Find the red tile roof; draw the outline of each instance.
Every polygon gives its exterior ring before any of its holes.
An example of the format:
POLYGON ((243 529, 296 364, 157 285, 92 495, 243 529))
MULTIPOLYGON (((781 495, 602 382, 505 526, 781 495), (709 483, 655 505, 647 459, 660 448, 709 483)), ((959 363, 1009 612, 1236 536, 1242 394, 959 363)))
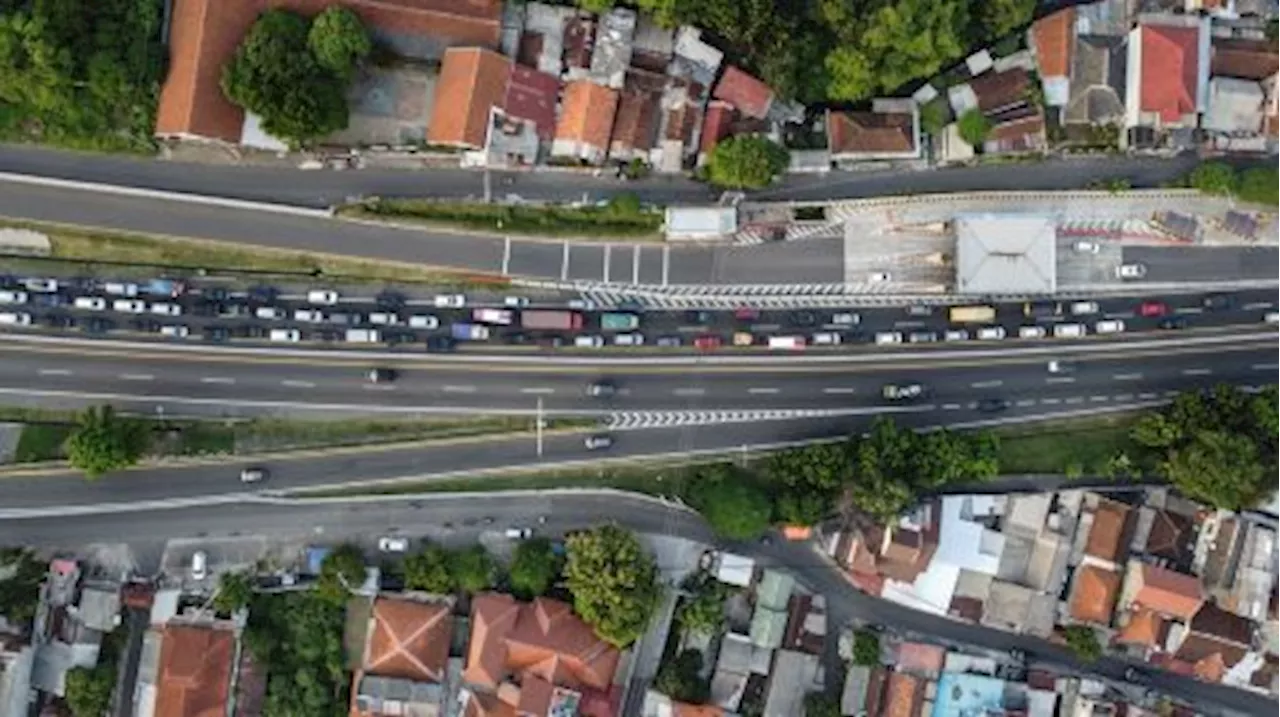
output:
POLYGON ((621 92, 612 133, 611 150, 621 153, 628 150, 648 150, 653 146, 660 112, 661 88, 660 78, 642 70, 633 69, 626 74, 625 86, 621 92))
POLYGON ((728 135, 733 118, 734 110, 731 104, 722 100, 712 100, 707 104, 700 140, 699 152, 703 154, 710 154, 718 143, 728 135))
POLYGON ((607 150, 620 95, 616 90, 585 80, 576 80, 567 84, 564 90, 560 117, 556 127, 555 139, 573 141, 603 150, 607 150))
POLYGON ((1114 607, 1121 581, 1119 573, 1093 565, 1079 567, 1075 575, 1070 604, 1070 614, 1074 619, 1105 626, 1110 625, 1114 607))
POLYGON ((971 80, 969 85, 977 100, 979 109, 985 113, 992 112, 1026 103, 1027 92, 1031 82, 1029 73, 1021 68, 1013 68, 1000 72, 987 72, 971 80))
MULTIPOLYGON (((220 90, 222 67, 230 60, 245 33, 264 9, 282 7, 310 16, 318 13, 333 3, 329 0, 174 0, 170 25, 168 69, 157 110, 156 134, 163 136, 197 136, 234 142, 240 138, 244 112, 227 100, 220 90)), ((355 11, 368 26, 391 34, 432 37, 459 45, 497 46, 500 29, 501 0, 345 0, 344 5, 355 11)))
POLYGON ((898 646, 896 669, 927 673, 937 673, 941 671, 945 662, 946 651, 943 647, 924 643, 904 642, 898 646))
POLYGON ((159 673, 156 680, 157 692, 153 713, 155 717, 224 717, 230 692, 230 677, 235 638, 229 630, 181 625, 170 625, 165 627, 159 660, 159 673))
POLYGON ((1068 77, 1074 48, 1076 12, 1074 6, 1056 12, 1037 21, 1032 26, 1032 35, 1041 77, 1068 77))
POLYGON ((774 96, 773 91, 760 80, 734 66, 728 66, 714 90, 713 97, 730 103, 746 117, 763 118, 767 115, 774 96))
POLYGON ((1280 69, 1280 57, 1272 44, 1266 41, 1220 38, 1215 38, 1212 45, 1211 75, 1216 76, 1227 76, 1261 81, 1275 75, 1280 69))
POLYGON ((1140 27, 1141 39, 1141 65, 1140 70, 1141 86, 1139 108, 1142 112, 1156 112, 1164 122, 1173 122, 1188 114, 1195 112, 1199 62, 1199 31, 1193 28, 1144 25, 1140 27))
POLYGON ((1204 602, 1203 587, 1198 578, 1150 565, 1140 566, 1142 581, 1142 585, 1133 598, 1134 604, 1161 614, 1191 621, 1204 602))
POLYGON ((427 138, 430 143, 479 149, 485 145, 492 107, 501 106, 506 96, 512 65, 509 59, 491 50, 480 48, 450 48, 445 53, 437 81, 431 119, 427 129, 427 138))
POLYGON ((910 113, 839 112, 831 111, 827 113, 826 126, 831 154, 849 153, 868 154, 913 152, 916 148, 915 143, 914 121, 910 113))
POLYGON ((1164 623, 1162 618, 1152 610, 1138 608, 1131 611, 1126 624, 1116 633, 1116 642, 1131 644, 1138 644, 1153 647, 1160 643, 1160 636, 1164 628, 1164 623))
POLYGON ((1105 499, 1101 499, 1093 515, 1093 522, 1087 540, 1084 553, 1111 562, 1122 562, 1130 513, 1130 508, 1124 504, 1105 499))
POLYGON ((885 717, 914 717, 920 712, 920 701, 923 694, 923 681, 905 673, 895 672, 890 676, 884 708, 881 714, 885 717))
POLYGON ((555 76, 516 64, 511 72, 510 81, 502 107, 510 116, 534 122, 540 139, 548 141, 554 136, 556 120, 556 111, 560 90, 560 81, 555 76))
POLYGON ((363 663, 363 671, 369 674, 427 682, 443 682, 451 639, 452 623, 449 606, 437 603, 431 604, 402 599, 380 597, 375 601, 371 616, 373 626, 363 663))

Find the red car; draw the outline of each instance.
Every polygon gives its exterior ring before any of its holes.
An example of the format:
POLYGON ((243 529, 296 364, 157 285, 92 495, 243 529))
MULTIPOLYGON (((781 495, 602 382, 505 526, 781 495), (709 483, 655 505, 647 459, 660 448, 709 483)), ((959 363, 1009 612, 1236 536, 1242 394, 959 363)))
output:
POLYGON ((694 347, 703 351, 718 349, 722 344, 722 340, 719 336, 709 335, 698 336, 694 341, 694 347))
POLYGON ((734 311, 735 320, 744 321, 750 321, 759 320, 761 313, 759 309, 748 307, 741 307, 734 311))
POLYGON ((1139 315, 1145 317, 1158 317, 1163 316, 1168 313, 1168 306, 1161 302, 1148 301, 1141 304, 1138 311, 1139 315))

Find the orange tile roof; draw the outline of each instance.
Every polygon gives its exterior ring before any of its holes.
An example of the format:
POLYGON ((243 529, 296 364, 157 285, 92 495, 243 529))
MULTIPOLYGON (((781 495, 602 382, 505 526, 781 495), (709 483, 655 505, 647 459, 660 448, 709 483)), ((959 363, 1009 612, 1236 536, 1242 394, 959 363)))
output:
POLYGON ((427 131, 428 143, 466 147, 477 149, 485 147, 491 107, 503 105, 511 74, 512 65, 509 59, 491 50, 471 47, 467 48, 450 48, 445 52, 436 86, 431 118, 427 131))
POLYGON ((881 714, 885 717, 915 717, 920 711, 920 700, 923 690, 923 682, 908 674, 900 672, 894 672, 889 679, 886 701, 881 714))
POLYGON ((1105 626, 1110 625, 1116 599, 1121 583, 1121 576, 1117 572, 1092 565, 1087 565, 1078 569, 1075 576, 1070 603, 1070 615, 1077 620, 1105 626))
POLYGON ((165 627, 159 660, 159 673, 156 680, 157 692, 154 708, 154 717, 224 717, 230 694, 231 663, 234 650, 235 637, 229 630, 181 625, 170 625, 165 627))
POLYGON ((922 643, 904 642, 898 648, 896 669, 932 673, 936 673, 942 671, 947 651, 941 646, 922 643))
POLYGON ((1085 553, 1107 561, 1118 562, 1122 560, 1127 524, 1130 511, 1129 507, 1114 501, 1102 499, 1094 513, 1093 521, 1085 548, 1085 553))
POLYGON ((374 623, 363 663, 363 671, 369 674, 419 681, 443 682, 453 628, 449 606, 442 604, 429 604, 403 599, 380 597, 374 603, 371 619, 374 623))
POLYGON ((602 640, 563 602, 542 598, 530 603, 518 603, 510 595, 487 594, 476 597, 473 602, 471 639, 464 679, 471 683, 495 688, 510 674, 527 674, 553 684, 576 688, 586 687, 608 691, 617 668, 620 652, 602 640))
POLYGON ((1142 574, 1142 587, 1134 594, 1133 602, 1138 605, 1164 615, 1171 616, 1184 620, 1191 620, 1204 602, 1203 587, 1198 578, 1150 565, 1144 565, 1140 567, 1142 574))
POLYGON ((715 705, 696 705, 680 702, 672 702, 672 717, 722 717, 725 713, 723 709, 715 705))
POLYGON ((602 150, 607 150, 615 115, 619 101, 619 91, 585 80, 577 80, 568 83, 563 90, 561 112, 555 134, 555 139, 578 142, 602 150))
POLYGON ((1127 623, 1116 634, 1116 641, 1128 644, 1139 644, 1153 647, 1157 645, 1163 626, 1163 619, 1153 611, 1139 608, 1131 611, 1127 623))
MULTIPOLYGON (((244 112, 226 99, 219 88, 222 69, 261 11, 278 6, 311 16, 333 4, 331 0, 174 0, 169 35, 169 67, 157 109, 156 134, 161 136, 188 135, 235 142, 240 138, 244 112)), ((497 46, 500 30, 501 0, 345 0, 344 5, 355 11, 369 27, 391 34, 430 37, 455 45, 497 46)))
POLYGON ((786 540, 793 541, 800 541, 809 539, 813 533, 811 526, 795 525, 784 525, 781 529, 781 533, 786 540))
POLYGON ((852 153, 910 152, 915 150, 914 122, 912 115, 904 113, 841 112, 829 111, 826 120, 826 127, 832 154, 852 153))
POLYGON ((730 103, 744 116, 755 118, 763 118, 768 114, 774 95, 772 89, 762 81, 734 66, 728 66, 713 92, 713 97, 730 103))
POLYGON ((1076 10, 1072 7, 1058 11, 1035 22, 1032 27, 1033 40, 1041 77, 1068 77, 1074 47, 1076 10))
POLYGON ((1280 70, 1280 57, 1270 42, 1229 38, 1214 38, 1212 46, 1211 75, 1234 77, 1262 81, 1274 75, 1280 70))
POLYGON ((1196 95, 1198 86, 1199 50, 1199 33, 1196 28, 1141 25, 1139 29, 1141 46, 1141 68, 1130 68, 1128 72, 1139 71, 1141 80, 1139 104, 1140 112, 1157 112, 1164 121, 1171 122, 1196 111, 1196 95))

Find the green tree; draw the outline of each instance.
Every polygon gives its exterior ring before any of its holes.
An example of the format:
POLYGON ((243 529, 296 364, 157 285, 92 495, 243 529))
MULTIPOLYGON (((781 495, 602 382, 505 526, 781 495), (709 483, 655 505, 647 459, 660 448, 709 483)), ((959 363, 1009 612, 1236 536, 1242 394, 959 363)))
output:
POLYGON ((307 44, 319 65, 338 77, 349 81, 357 64, 372 52, 372 41, 360 18, 351 10, 340 5, 331 5, 314 18, 308 31, 307 44))
POLYGON ((92 668, 76 667, 68 671, 65 677, 65 692, 64 701, 74 717, 102 717, 109 710, 116 682, 116 665, 110 660, 92 668))
POLYGON ((755 189, 764 187, 788 166, 789 158, 787 150, 765 137, 739 135, 727 138, 716 145, 708 161, 708 176, 711 183, 723 187, 737 189, 755 189))
POLYGON ((492 557, 484 547, 477 544, 453 554, 451 568, 455 584, 464 592, 471 594, 483 591, 492 587, 498 575, 497 566, 492 557))
POLYGON ((366 565, 363 552, 357 545, 345 543, 334 547, 325 556, 321 564, 317 587, 321 595, 338 604, 343 603, 350 592, 363 584, 366 577, 366 565))
POLYGON ((787 525, 808 526, 815 525, 831 514, 835 507, 835 495, 827 492, 817 492, 805 487, 783 487, 778 490, 776 495, 775 518, 780 522, 787 525))
POLYGON ((608 208, 616 214, 620 215, 631 216, 640 214, 642 209, 640 198, 635 193, 629 192, 625 192, 616 195, 608 200, 608 208))
POLYGON ((707 701, 710 695, 710 687, 708 682, 700 677, 699 673, 702 667, 702 654, 696 650, 686 650, 663 664, 660 668, 654 680, 654 689, 678 701, 694 704, 701 704, 707 701))
POLYGON ((561 572, 563 561, 556 553, 550 540, 539 536, 519 543, 516 547, 508 573, 508 578, 513 592, 521 598, 530 599, 543 595, 550 589, 561 572))
POLYGON ((683 587, 686 593, 678 613, 678 619, 683 628, 692 632, 708 635, 716 635, 725 621, 724 605, 730 594, 730 589, 707 572, 701 571, 686 578, 683 587))
POLYGON ((920 125, 922 130, 929 135, 936 136, 945 128, 949 115, 945 99, 940 95, 922 106, 920 110, 920 125))
MULTIPOLYGON (((1274 167, 1269 168, 1253 168, 1245 170, 1240 174, 1238 193, 1238 198, 1244 201, 1262 204, 1269 207, 1277 207, 1280 203, 1280 172, 1274 167)), ((1269 27, 1275 27, 1273 22, 1269 27)))
POLYGON ((824 692, 809 692, 804 697, 804 717, 841 717, 842 713, 840 704, 837 698, 824 692))
POLYGON ((253 579, 248 572, 224 572, 219 575, 219 585, 212 602, 214 608, 218 613, 229 614, 248 606, 254 592, 253 579))
POLYGON ((404 561, 405 585, 407 589, 440 594, 452 593, 457 587, 454 573, 451 569, 451 557, 448 551, 438 545, 428 544, 416 553, 408 556, 404 561))
POLYGON ((750 477, 730 468, 725 475, 698 478, 694 485, 692 499, 693 505, 700 511, 717 534, 732 540, 746 540, 756 537, 768 529, 774 506, 769 497, 750 477))
MULTIPOLYGON (((848 74, 854 78, 873 77, 876 83, 865 87, 865 95, 851 95, 847 92, 832 93, 833 97, 850 100, 864 99, 878 92, 892 91, 916 79, 933 75, 945 64, 963 53, 965 43, 962 33, 968 22, 968 3, 963 0, 889 0, 857 23, 855 50, 843 52, 838 64, 856 68, 848 74)), ((850 83, 849 87, 857 87, 859 83, 850 83)))
POLYGON ((1230 510, 1237 511, 1257 505, 1275 488, 1274 473, 1264 473, 1255 443, 1248 437, 1219 431, 1204 430, 1196 433, 1188 445, 1171 450, 1163 466, 1164 473, 1183 494, 1194 500, 1230 510))
POLYGON ((956 123, 959 135, 965 142, 977 148, 981 147, 991 132, 991 124, 984 114, 979 109, 970 109, 961 115, 956 123))
POLYGON ((345 94, 346 81, 321 65, 310 49, 308 23, 300 16, 287 10, 273 9, 264 12, 250 29, 232 59, 224 66, 221 84, 224 94, 234 103, 260 116, 265 131, 294 145, 301 145, 346 127, 348 116, 345 94))
POLYGON ((1002 37, 1031 22, 1036 5, 1035 0, 985 0, 975 5, 977 11, 975 19, 979 24, 975 35, 983 37, 1002 37))
POLYGON ((89 407, 79 415, 77 429, 68 437, 66 444, 67 457, 71 465, 83 471, 88 479, 94 479, 103 474, 128 467, 136 463, 142 455, 146 445, 146 433, 141 423, 118 417, 110 406, 89 407))
POLYGON ((881 664, 881 651, 879 634, 872 630, 864 629, 855 632, 852 652, 853 664, 870 667, 881 664))
POLYGON ((36 558, 35 554, 29 549, 17 547, 1 547, 0 552, 0 576, 5 576, 0 581, 0 615, 6 616, 10 623, 24 630, 35 616, 39 600, 39 589, 46 573, 46 564, 36 558))
POLYGON ((1096 631, 1089 627, 1081 625, 1072 625, 1064 628, 1063 633, 1067 647, 1080 661, 1087 664, 1095 662, 1102 657, 1103 650, 1096 631))
POLYGON ((613 8, 614 4, 614 0, 576 0, 577 5, 587 12, 601 14, 607 12, 613 8))
POLYGON ((341 707, 348 703, 348 688, 350 681, 343 655, 344 604, 326 599, 316 591, 255 594, 243 640, 257 662, 265 667, 267 686, 262 714, 289 717, 339 717, 347 711, 341 707))
POLYGON ((635 641, 645 630, 658 602, 657 567, 653 557, 641 545, 633 534, 615 525, 608 524, 589 530, 576 533, 566 539, 567 559, 564 571, 566 586, 572 595, 575 611, 592 627, 601 638, 621 649, 635 641))
POLYGON ((1189 186, 1209 194, 1220 195, 1229 195, 1234 193, 1236 186, 1236 175, 1234 170, 1230 165, 1220 162, 1205 162, 1196 167, 1188 176, 1189 186))
POLYGON ((824 66, 828 75, 827 95, 834 101, 856 101, 870 96, 876 92, 880 86, 869 58, 858 49, 852 46, 842 45, 833 49, 824 59, 824 66))

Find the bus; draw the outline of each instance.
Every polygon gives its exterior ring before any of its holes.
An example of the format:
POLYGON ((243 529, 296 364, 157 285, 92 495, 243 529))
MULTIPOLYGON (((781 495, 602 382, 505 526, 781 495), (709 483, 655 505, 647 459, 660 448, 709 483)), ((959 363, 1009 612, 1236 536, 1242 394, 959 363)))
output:
POLYGON ((983 305, 951 307, 949 311, 949 322, 954 323, 981 323, 986 324, 994 322, 996 317, 995 307, 983 305))

